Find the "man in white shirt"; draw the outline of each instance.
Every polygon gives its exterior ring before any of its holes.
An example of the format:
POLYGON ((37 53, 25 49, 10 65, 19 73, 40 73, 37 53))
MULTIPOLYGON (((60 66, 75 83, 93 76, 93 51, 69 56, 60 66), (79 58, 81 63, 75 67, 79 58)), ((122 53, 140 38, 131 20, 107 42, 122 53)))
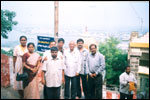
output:
MULTIPOLYGON (((43 58, 42 63, 48 59, 46 58, 50 58, 51 56, 51 48, 57 45, 56 44, 56 43, 53 39, 51 42, 50 40, 49 48, 50 46, 50 50, 46 50, 43 55, 43 58)), ((44 87, 43 91, 44 97, 44 99, 47 99, 47 95, 46 90, 47 90, 45 84, 44 87)), ((58 51, 58 57, 62 59, 63 57, 62 53, 58 51)))
MULTIPOLYGON (((43 60, 45 61, 49 55, 51 58, 51 48, 55 46, 56 46, 56 42, 55 41, 51 41, 49 46, 50 48, 50 50, 46 50, 43 55, 43 60)), ((58 53, 58 57, 62 58, 62 54, 59 50, 58 53)))
POLYGON ((58 44, 57 45, 58 49, 62 54, 63 56, 64 52, 64 48, 63 48, 65 41, 63 38, 59 38, 58 40, 58 44))
POLYGON ((63 60, 57 56, 58 54, 58 48, 56 47, 52 47, 51 50, 51 57, 48 57, 46 61, 44 61, 42 68, 43 73, 45 74, 45 79, 43 74, 42 78, 42 82, 45 86, 46 85, 47 100, 48 99, 60 99, 60 88, 63 81, 64 83, 64 67, 63 60))
POLYGON ((120 80, 120 99, 126 99, 124 98, 131 99, 133 98, 133 91, 130 91, 129 88, 129 83, 132 82, 133 82, 135 86, 137 85, 137 81, 133 73, 130 72, 130 68, 131 67, 127 66, 125 72, 121 74, 119 78, 120 80))
POLYGON ((70 88, 70 80, 71 82, 71 99, 75 99, 76 97, 76 76, 78 76, 80 71, 81 71, 81 65, 80 54, 78 50, 74 49, 75 47, 75 42, 73 41, 72 40, 69 44, 69 48, 67 51, 66 49, 64 53, 64 57, 65 73, 65 99, 69 99, 70 98, 69 96, 70 90, 69 92, 70 88))

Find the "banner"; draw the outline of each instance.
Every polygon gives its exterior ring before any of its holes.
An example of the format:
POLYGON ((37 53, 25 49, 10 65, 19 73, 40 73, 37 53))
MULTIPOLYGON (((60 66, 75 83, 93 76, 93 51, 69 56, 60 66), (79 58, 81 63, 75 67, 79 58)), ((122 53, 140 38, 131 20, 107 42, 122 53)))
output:
POLYGON ((37 36, 38 42, 37 46, 37 50, 41 52, 46 52, 44 51, 51 49, 49 47, 50 41, 53 41, 55 39, 53 37, 49 37, 41 36, 37 36))

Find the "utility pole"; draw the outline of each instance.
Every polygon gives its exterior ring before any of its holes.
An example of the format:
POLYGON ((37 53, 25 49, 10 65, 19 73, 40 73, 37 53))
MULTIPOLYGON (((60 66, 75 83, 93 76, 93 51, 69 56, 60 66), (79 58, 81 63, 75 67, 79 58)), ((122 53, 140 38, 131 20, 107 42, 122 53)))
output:
POLYGON ((54 38, 56 42, 57 45, 58 39, 58 1, 54 1, 54 11, 55 9, 54 14, 54 38))

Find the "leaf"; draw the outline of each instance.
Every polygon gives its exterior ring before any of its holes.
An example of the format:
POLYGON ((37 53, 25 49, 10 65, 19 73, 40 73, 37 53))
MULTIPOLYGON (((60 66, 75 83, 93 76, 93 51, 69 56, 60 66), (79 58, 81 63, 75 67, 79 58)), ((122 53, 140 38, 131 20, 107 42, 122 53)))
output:
POLYGON ((126 53, 122 50, 118 48, 117 49, 117 45, 121 42, 116 38, 112 37, 110 37, 107 39, 102 43, 103 42, 99 43, 99 52, 103 54, 105 56, 106 70, 106 76, 107 86, 108 84, 115 85, 119 85, 119 76, 123 71, 124 73, 124 69, 127 63, 127 53, 126 53))
POLYGON ((17 21, 13 21, 13 19, 16 15, 16 13, 14 12, 12 12, 8 10, 1 10, 1 35, 3 38, 8 39, 8 32, 12 31, 14 25, 17 25, 19 23, 17 21))

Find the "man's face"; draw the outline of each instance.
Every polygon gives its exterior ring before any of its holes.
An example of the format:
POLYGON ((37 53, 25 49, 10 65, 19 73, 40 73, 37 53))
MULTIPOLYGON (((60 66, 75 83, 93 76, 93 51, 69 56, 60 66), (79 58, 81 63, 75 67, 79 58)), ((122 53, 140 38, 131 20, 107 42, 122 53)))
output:
POLYGON ((58 47, 61 48, 62 48, 64 44, 63 41, 61 41, 58 43, 58 47))
POLYGON ((127 67, 126 69, 126 73, 129 74, 130 72, 130 67, 127 67))
POLYGON ((95 55, 97 48, 95 46, 91 46, 90 52, 91 50, 92 55, 95 55))
POLYGON ((50 43, 49 47, 51 48, 57 45, 56 44, 55 42, 50 42, 50 43))
POLYGON ((54 60, 57 56, 58 51, 51 51, 51 55, 54 60))
POLYGON ((77 43, 78 49, 82 49, 83 47, 83 42, 81 41, 77 43))
POLYGON ((20 41, 21 45, 24 46, 25 46, 27 42, 26 38, 22 38, 20 41))
POLYGON ((70 50, 73 51, 75 47, 75 43, 74 42, 70 42, 69 45, 70 50))

